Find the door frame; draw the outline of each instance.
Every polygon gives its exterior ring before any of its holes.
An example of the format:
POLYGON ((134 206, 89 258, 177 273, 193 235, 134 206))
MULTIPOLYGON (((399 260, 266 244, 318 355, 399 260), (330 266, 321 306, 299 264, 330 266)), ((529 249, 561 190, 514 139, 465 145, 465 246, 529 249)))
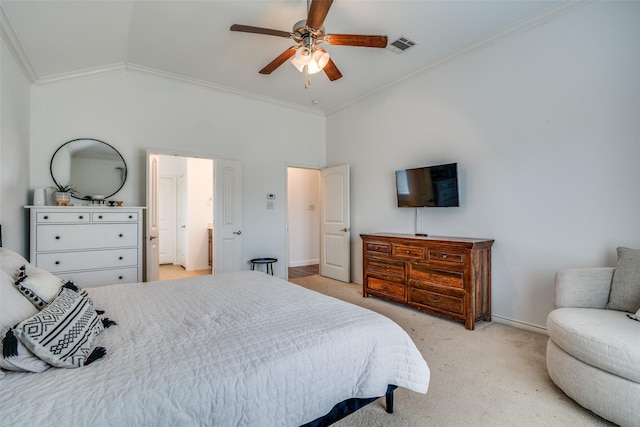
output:
MULTIPOLYGON (((215 185, 215 161, 221 158, 212 154, 198 153, 172 149, 167 149, 152 147, 146 147, 145 167, 148 167, 148 160, 150 156, 174 156, 191 158, 206 159, 214 161, 214 168, 212 176, 212 180, 214 180, 213 195, 214 201, 217 197, 215 185)), ((146 248, 148 244, 150 236, 149 233, 149 226, 148 226, 150 214, 149 209, 147 209, 147 216, 145 219, 145 254, 144 259, 147 275, 149 274, 150 269, 148 265, 146 265, 151 257, 150 256, 146 248)), ((147 205, 149 202, 149 179, 147 175, 145 184, 147 205)), ((215 210, 211 219, 213 225, 215 219, 215 210)), ((146 281, 150 280, 147 276, 146 281)))
MULTIPOLYGON (((285 261, 284 265, 285 273, 285 280, 289 279, 288 273, 289 267, 289 256, 290 250, 289 246, 290 236, 289 223, 290 225, 289 208, 289 168, 316 170, 320 176, 321 170, 324 168, 317 166, 313 166, 294 164, 287 163, 285 166, 285 234, 285 261)), ((318 209, 321 209, 321 200, 318 200, 318 209)), ((319 255, 320 257, 320 242, 318 242, 318 247, 319 255)), ((320 220, 318 223, 318 229, 320 229, 320 220)))
MULTIPOLYGON (((327 166, 317 166, 303 165, 295 163, 286 163, 285 166, 285 244, 285 280, 289 279, 288 273, 289 265, 289 255, 290 251, 289 244, 290 233, 289 228, 289 188, 288 184, 289 174, 289 168, 304 169, 316 170, 321 175, 323 170, 331 168, 327 166)), ((349 224, 347 225, 349 237, 348 255, 349 259, 347 263, 351 264, 351 252, 350 231, 351 227, 350 222, 350 218, 348 218, 349 224)), ((320 178, 321 193, 320 198, 318 201, 318 208, 322 213, 323 205, 322 175, 320 178)), ((321 234, 319 244, 319 252, 320 264, 323 260, 322 247, 322 236, 321 234)), ((318 226, 321 233, 322 225, 322 215, 320 215, 318 226)), ((337 165, 340 166, 349 166, 347 165, 337 165)))

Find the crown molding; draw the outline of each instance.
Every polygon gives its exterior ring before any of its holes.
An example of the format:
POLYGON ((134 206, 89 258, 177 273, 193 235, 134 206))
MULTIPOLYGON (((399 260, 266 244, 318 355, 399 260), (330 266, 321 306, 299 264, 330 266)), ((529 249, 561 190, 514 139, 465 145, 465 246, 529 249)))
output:
POLYGON ((70 72, 46 76, 39 78, 36 83, 39 85, 44 85, 69 80, 81 79, 84 78, 123 72, 127 70, 126 63, 118 63, 104 66, 83 69, 70 72))
POLYGON ((135 64, 127 63, 126 67, 128 71, 134 71, 179 81, 211 90, 228 93, 263 102, 273 105, 278 105, 287 108, 291 108, 296 110, 318 115, 325 116, 324 112, 273 98, 252 93, 202 80, 189 77, 135 64))
POLYGON ((37 81, 37 75, 20 42, 14 30, 9 21, 1 4, 0 5, 0 33, 2 38, 5 42, 27 80, 31 84, 37 81))

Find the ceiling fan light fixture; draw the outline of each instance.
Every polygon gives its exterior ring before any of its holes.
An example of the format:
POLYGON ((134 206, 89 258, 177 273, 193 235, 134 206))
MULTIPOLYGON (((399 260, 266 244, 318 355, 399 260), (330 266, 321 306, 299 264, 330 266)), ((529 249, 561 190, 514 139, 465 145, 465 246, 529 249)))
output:
POLYGON ((321 69, 322 69, 326 66, 330 59, 330 54, 324 50, 316 49, 313 53, 313 59, 317 64, 317 66, 321 69))
POLYGON ((304 68, 307 63, 306 63, 301 60, 295 55, 294 55, 290 61, 290 62, 299 72, 303 72, 304 68))
POLYGON ((305 46, 300 46, 296 51, 295 57, 298 61, 304 65, 308 64, 312 59, 313 57, 311 50, 309 49, 305 46))
POLYGON ((309 74, 315 74, 321 71, 323 69, 319 67, 315 60, 314 60, 308 63, 307 65, 307 69, 309 74))

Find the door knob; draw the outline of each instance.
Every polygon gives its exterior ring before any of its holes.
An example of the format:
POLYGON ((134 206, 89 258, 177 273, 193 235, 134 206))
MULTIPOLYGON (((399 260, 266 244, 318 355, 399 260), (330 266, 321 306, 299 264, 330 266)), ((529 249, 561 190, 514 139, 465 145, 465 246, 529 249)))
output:
POLYGON ((238 231, 234 231, 233 234, 237 235, 241 235, 242 232, 239 230, 238 231))
POLYGON ((344 232, 348 232, 349 230, 350 229, 346 227, 340 230, 340 231, 344 232))

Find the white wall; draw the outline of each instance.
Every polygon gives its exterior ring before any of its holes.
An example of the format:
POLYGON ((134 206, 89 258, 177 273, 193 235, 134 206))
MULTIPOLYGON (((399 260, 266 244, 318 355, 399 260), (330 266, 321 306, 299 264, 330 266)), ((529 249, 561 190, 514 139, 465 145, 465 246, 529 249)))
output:
POLYGON ((28 258, 28 241, 26 237, 28 232, 28 216, 24 206, 31 203, 31 193, 29 189, 29 129, 30 85, 17 63, 4 39, 0 39, 0 197, 0 222, 3 226, 3 246, 19 253, 28 258))
MULTIPOLYGON (((30 183, 32 188, 51 186, 48 166, 50 157, 60 145, 72 139, 86 137, 102 140, 112 145, 122 153, 129 170, 127 182, 118 195, 128 205, 145 205, 146 147, 191 153, 212 155, 221 158, 240 160, 243 164, 243 258, 247 260, 268 254, 284 259, 286 251, 286 220, 284 198, 286 183, 286 165, 291 163, 322 167, 325 163, 325 117, 233 94, 207 89, 187 83, 136 72, 121 72, 32 87, 31 163, 30 183), (264 202, 266 193, 277 194, 273 210, 267 210, 264 202), (304 141, 288 136, 302 133, 309 136, 304 141)), ((275 275, 284 277, 284 262, 274 265, 275 275)))
POLYGON ((317 264, 319 263, 320 245, 320 172, 314 169, 294 168, 288 168, 288 210, 289 258, 289 267, 296 267, 317 264))
POLYGON ((369 97, 327 118, 327 164, 350 163, 352 167, 352 280, 362 282, 361 233, 380 231, 414 233, 414 210, 395 208, 394 170, 450 162, 459 162, 461 185, 461 208, 421 209, 420 217, 424 232, 435 235, 465 236, 496 239, 493 249, 493 315, 542 328, 552 304, 554 274, 559 268, 615 265, 615 248, 619 245, 640 248, 640 166, 640 48, 639 2, 596 2, 572 10, 545 23, 486 45, 369 97))

